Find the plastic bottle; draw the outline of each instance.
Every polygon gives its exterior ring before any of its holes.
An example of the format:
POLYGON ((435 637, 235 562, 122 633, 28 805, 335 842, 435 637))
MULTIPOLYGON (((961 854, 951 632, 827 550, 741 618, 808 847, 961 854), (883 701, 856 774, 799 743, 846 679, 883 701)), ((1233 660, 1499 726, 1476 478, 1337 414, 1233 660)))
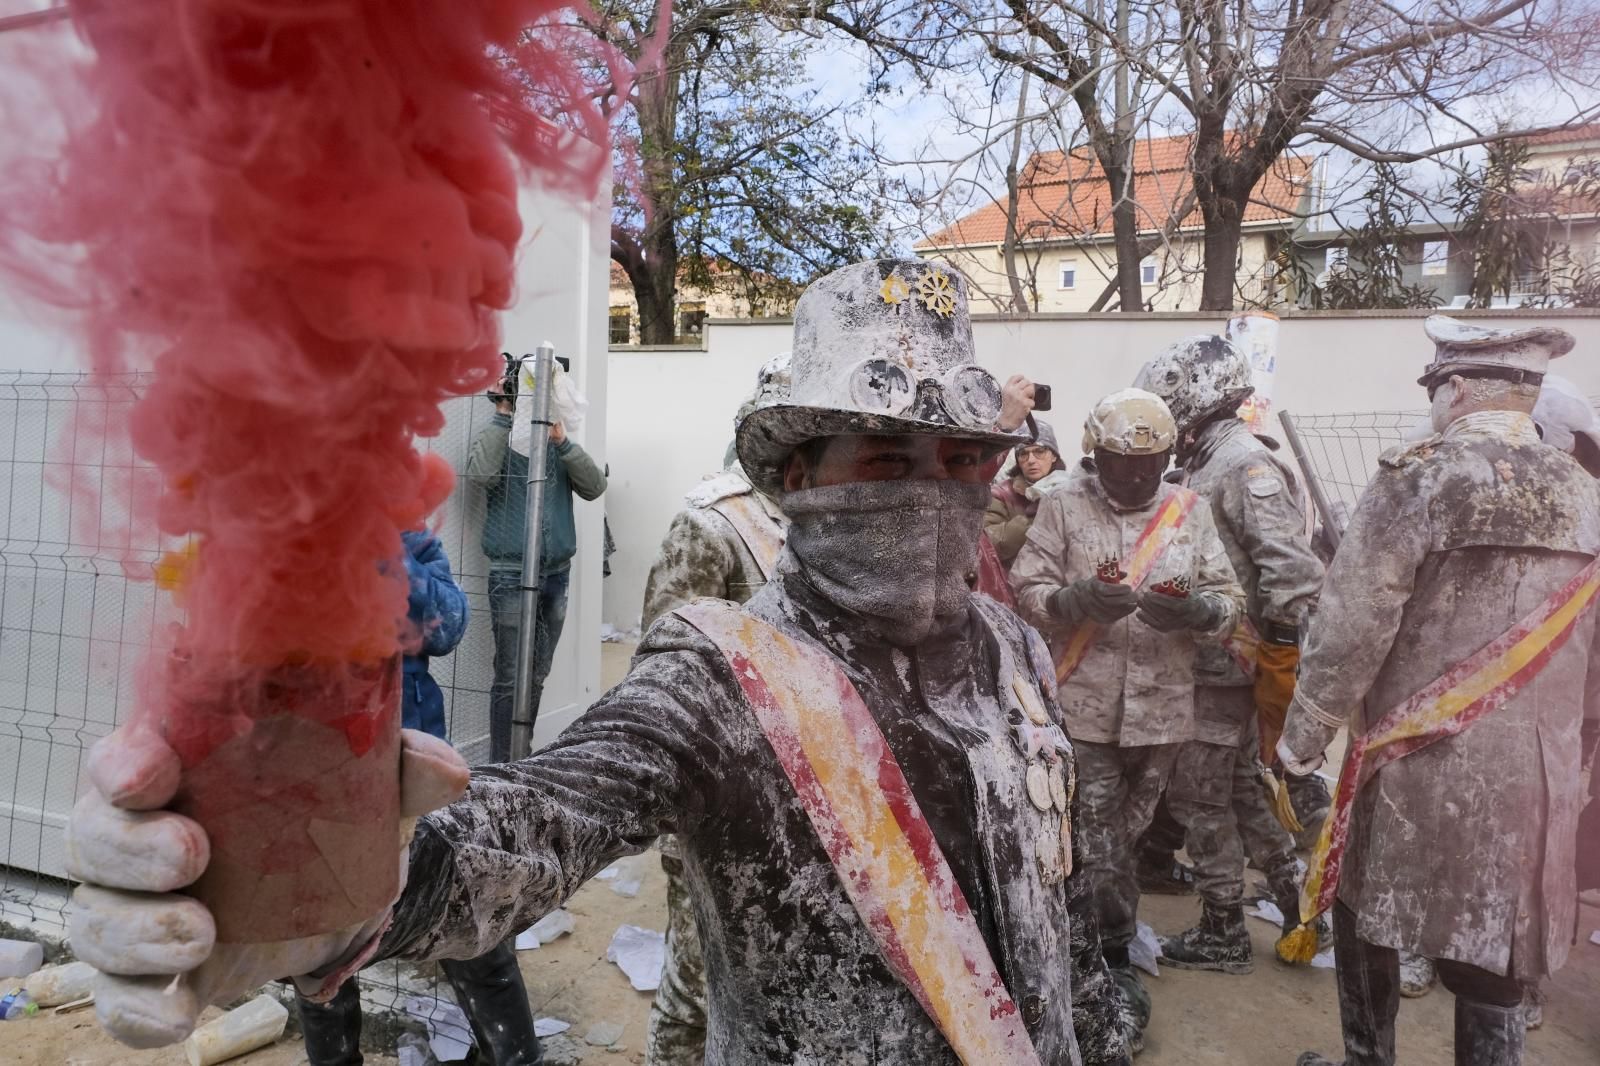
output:
POLYGON ((38 1006, 26 992, 21 990, 16 990, 0 998, 0 1020, 7 1021, 12 1021, 34 1016, 38 1011, 38 1006))

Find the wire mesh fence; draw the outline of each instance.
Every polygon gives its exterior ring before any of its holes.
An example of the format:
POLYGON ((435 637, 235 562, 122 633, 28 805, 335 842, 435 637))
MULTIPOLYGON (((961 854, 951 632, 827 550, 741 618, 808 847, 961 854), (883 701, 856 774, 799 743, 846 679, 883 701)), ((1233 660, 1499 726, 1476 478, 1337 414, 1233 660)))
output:
MULTIPOLYGON (((155 473, 133 457, 125 435, 107 431, 126 420, 148 379, 140 375, 92 379, 87 374, 0 372, 0 920, 47 940, 64 936, 69 893, 62 834, 68 816, 83 787, 88 749, 133 712, 137 665, 163 632, 182 622, 182 613, 152 579, 158 558, 182 544, 147 532, 138 543, 105 532, 128 529, 127 516, 108 513, 135 480, 155 473)), ((488 760, 494 649, 487 589, 489 565, 480 548, 486 494, 483 487, 459 476, 451 498, 435 517, 437 533, 470 604, 467 633, 453 654, 430 659, 430 670, 443 691, 449 739, 474 763, 488 760)), ((363 997, 371 1007, 399 1009, 409 996, 449 995, 433 968, 389 963, 363 974, 363 997)), ((460 475, 473 440, 494 414, 481 396, 448 401, 444 431, 418 445, 441 454, 460 475)))
POLYGON ((1402 442, 1429 417, 1425 411, 1383 411, 1324 415, 1297 415, 1286 411, 1279 415, 1304 473, 1321 489, 1320 495, 1312 489, 1320 523, 1342 533, 1349 516, 1376 469, 1381 453, 1402 442))

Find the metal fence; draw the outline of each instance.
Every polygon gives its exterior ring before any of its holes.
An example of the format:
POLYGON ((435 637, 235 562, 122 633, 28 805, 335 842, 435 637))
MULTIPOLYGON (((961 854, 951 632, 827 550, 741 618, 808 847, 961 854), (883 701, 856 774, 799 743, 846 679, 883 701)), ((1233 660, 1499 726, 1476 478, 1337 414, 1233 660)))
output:
POLYGON ((1378 466, 1379 456, 1386 450, 1405 441, 1412 430, 1429 417, 1425 411, 1386 411, 1345 414, 1301 416, 1286 412, 1279 414, 1289 443, 1303 471, 1307 476, 1320 525, 1341 534, 1351 512, 1378 466))
MULTIPOLYGON (((135 668, 157 635, 183 617, 151 580, 153 562, 179 544, 146 534, 146 542, 129 544, 94 532, 119 523, 98 509, 114 504, 117 482, 150 470, 134 460, 123 435, 103 431, 127 417, 147 380, 140 376, 91 380, 86 374, 0 372, 0 919, 47 939, 63 935, 70 885, 65 878, 62 829, 82 786, 87 750, 133 710, 135 668)), ((485 492, 459 478, 452 497, 436 516, 437 530, 472 612, 466 636, 453 654, 429 661, 443 692, 450 738, 472 763, 488 759, 488 695, 493 673, 493 644, 486 588, 487 564, 479 548, 485 492)), ((420 444, 443 455, 457 472, 463 470, 471 441, 492 415, 492 406, 479 396, 449 401, 442 435, 420 444)), ((432 971, 386 963, 363 975, 363 990, 371 1006, 394 1007, 406 995, 436 992, 432 971)))

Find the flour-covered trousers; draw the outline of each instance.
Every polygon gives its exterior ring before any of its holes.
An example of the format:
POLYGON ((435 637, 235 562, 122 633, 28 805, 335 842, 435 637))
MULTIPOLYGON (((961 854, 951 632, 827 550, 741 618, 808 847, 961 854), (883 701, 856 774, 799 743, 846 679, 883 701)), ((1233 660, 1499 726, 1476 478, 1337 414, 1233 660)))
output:
POLYGON ((1139 894, 1135 872, 1135 843, 1150 823, 1157 802, 1174 766, 1181 744, 1168 744, 1122 747, 1116 745, 1073 740, 1078 767, 1078 792, 1082 833, 1078 864, 1092 887, 1103 947, 1114 950, 1125 947, 1134 937, 1139 894))
POLYGON ((664 963, 661 981, 651 1007, 648 1025, 646 1063, 650 1066, 702 1066, 705 1057, 707 998, 702 946, 683 871, 683 863, 672 847, 663 847, 662 864, 667 877, 668 922, 664 963))
POLYGON ((1216 908, 1235 906, 1243 901, 1245 857, 1267 876, 1276 898, 1295 893, 1298 870, 1294 853, 1294 841, 1272 813, 1257 770, 1259 736, 1252 691, 1249 687, 1199 686, 1196 690, 1197 718, 1204 707, 1214 720, 1225 715, 1238 720, 1238 735, 1231 745, 1196 739, 1182 744, 1167 792, 1167 803, 1176 821, 1185 828, 1185 847, 1196 873, 1196 889, 1202 900, 1216 908))

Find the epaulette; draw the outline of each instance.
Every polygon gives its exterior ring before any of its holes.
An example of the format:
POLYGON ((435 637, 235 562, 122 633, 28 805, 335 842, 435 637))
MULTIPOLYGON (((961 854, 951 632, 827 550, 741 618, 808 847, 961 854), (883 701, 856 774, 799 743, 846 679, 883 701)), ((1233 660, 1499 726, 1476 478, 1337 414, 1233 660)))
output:
POLYGON ((1380 464, 1393 468, 1400 468, 1412 462, 1424 461, 1432 457, 1437 447, 1443 440, 1442 434, 1434 434, 1419 441, 1393 446, 1382 453, 1379 458, 1380 464))
POLYGON ((739 473, 728 471, 707 478, 688 492, 685 497, 685 501, 688 506, 698 508, 708 507, 723 499, 752 492, 752 487, 749 481, 739 473))

